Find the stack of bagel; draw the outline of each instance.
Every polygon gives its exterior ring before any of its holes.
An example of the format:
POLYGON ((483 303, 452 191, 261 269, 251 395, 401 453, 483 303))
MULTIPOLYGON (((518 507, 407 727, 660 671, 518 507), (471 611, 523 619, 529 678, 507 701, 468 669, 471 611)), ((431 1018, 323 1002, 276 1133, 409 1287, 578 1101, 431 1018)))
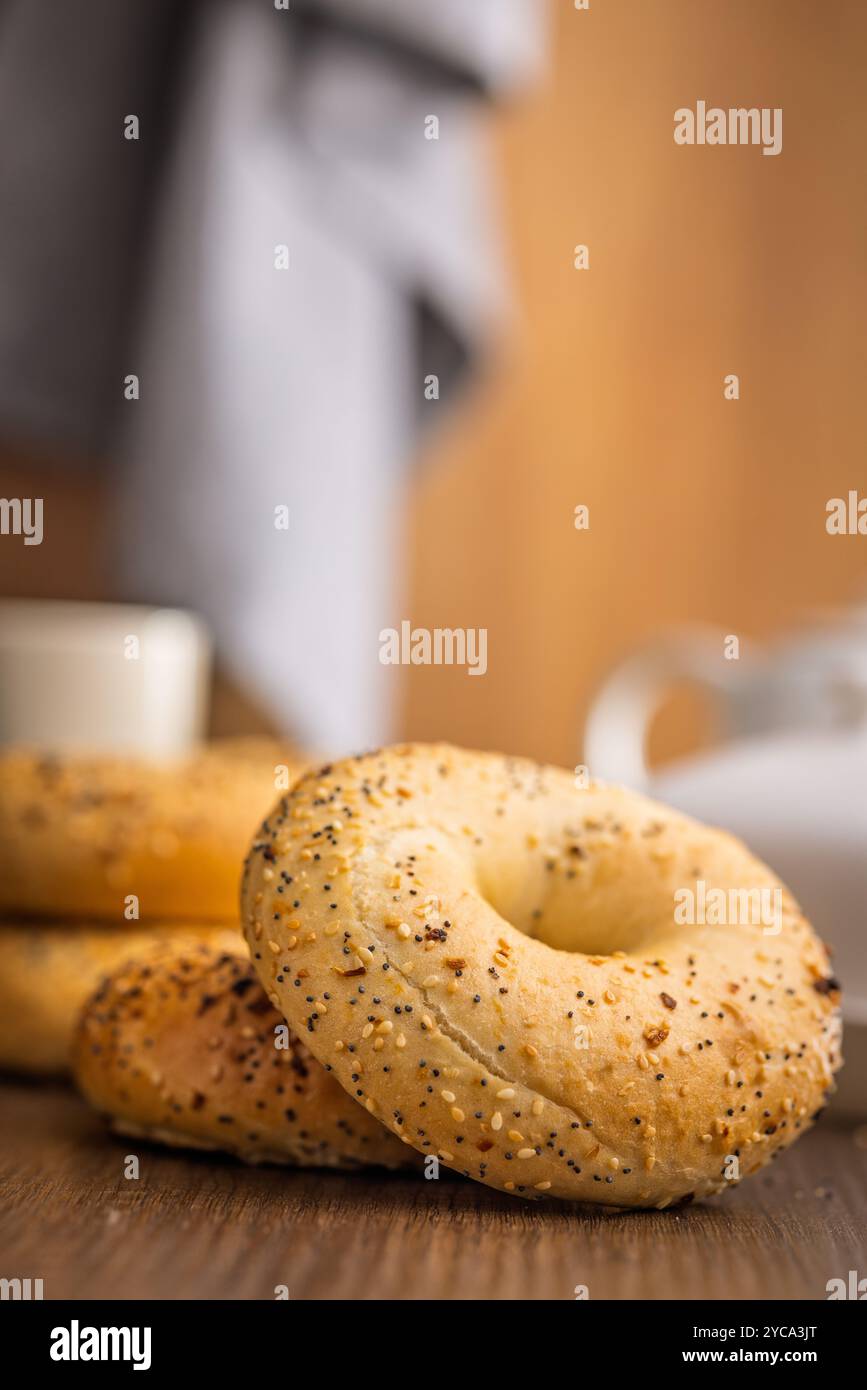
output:
POLYGON ((237 954, 245 951, 239 932, 238 867, 253 826, 263 815, 282 783, 300 770, 271 742, 241 739, 214 743, 174 763, 156 763, 133 757, 60 755, 12 749, 0 753, 0 1068, 34 1074, 69 1071, 69 1048, 80 1007, 104 976, 130 958, 184 946, 204 945, 237 954))
MULTIPOLYGON (((5 928, 38 936, 70 892, 79 906, 101 863, 104 906, 140 882, 143 896, 176 922, 180 904, 199 937, 166 941, 112 972, 85 1006, 73 1043, 74 1072, 85 1095, 123 1132, 181 1145, 225 1149, 244 1159, 333 1166, 444 1167, 515 1196, 662 1208, 720 1191, 761 1168, 810 1126, 832 1088, 840 1056, 839 990, 823 945, 775 874, 732 837, 619 787, 578 787, 568 772, 522 760, 440 746, 406 745, 300 772, 249 838, 259 814, 250 815, 240 903, 248 956, 207 939, 224 892, 233 895, 239 864, 203 838, 197 816, 178 817, 156 863, 153 815, 131 821, 119 846, 82 832, 86 861, 77 859, 63 815, 35 824, 22 799, 1 812, 3 890, 41 913, 42 922, 5 928), (765 892, 779 898, 779 918, 684 922, 674 913, 679 894, 700 881, 746 902, 765 892), (41 878, 50 851, 55 888, 41 878)), ((85 790, 56 770, 23 766, 20 776, 54 784, 66 817, 85 790)), ((235 827, 251 808, 239 797, 225 813, 235 827)), ((91 919, 67 932, 96 930, 91 919)))

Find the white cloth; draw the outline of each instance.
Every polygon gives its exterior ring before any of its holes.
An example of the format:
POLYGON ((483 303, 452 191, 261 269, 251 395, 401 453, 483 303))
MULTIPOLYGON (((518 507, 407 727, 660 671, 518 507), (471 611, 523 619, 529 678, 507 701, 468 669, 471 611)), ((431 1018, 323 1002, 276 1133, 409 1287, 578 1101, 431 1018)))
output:
POLYGON ((466 353, 484 344, 502 301, 500 262, 478 129, 478 104, 461 78, 465 69, 482 86, 511 81, 537 63, 539 6, 535 0, 453 0, 409 5, 399 0, 322 0, 311 9, 350 17, 355 29, 293 28, 293 13, 233 0, 217 0, 200 11, 186 112, 162 210, 141 345, 122 370, 140 375, 141 399, 126 403, 118 554, 127 589, 135 596, 193 606, 211 621, 223 659, 284 727, 311 748, 333 751, 380 743, 391 730, 389 669, 379 665, 379 631, 406 616, 401 605, 403 485, 420 413, 443 408, 423 398, 424 376, 438 367, 419 355, 419 303, 423 301, 466 353), (385 31, 411 55, 406 63, 356 33, 359 25, 385 31), (274 528, 275 507, 289 506, 289 532, 274 528), (425 116, 439 118, 439 140, 425 140, 425 116), (275 247, 288 247, 289 270, 275 269, 275 247))

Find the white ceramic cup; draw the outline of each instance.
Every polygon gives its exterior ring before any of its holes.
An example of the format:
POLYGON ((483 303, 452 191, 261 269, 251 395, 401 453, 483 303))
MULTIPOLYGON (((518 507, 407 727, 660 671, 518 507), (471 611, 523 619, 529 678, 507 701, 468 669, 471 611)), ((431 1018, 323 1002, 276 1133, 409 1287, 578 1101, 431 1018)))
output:
POLYGON ((132 605, 3 599, 0 603, 0 742, 65 749, 142 753, 155 757, 170 757, 183 752, 202 737, 206 723, 211 665, 211 643, 207 629, 199 617, 185 611, 132 605))

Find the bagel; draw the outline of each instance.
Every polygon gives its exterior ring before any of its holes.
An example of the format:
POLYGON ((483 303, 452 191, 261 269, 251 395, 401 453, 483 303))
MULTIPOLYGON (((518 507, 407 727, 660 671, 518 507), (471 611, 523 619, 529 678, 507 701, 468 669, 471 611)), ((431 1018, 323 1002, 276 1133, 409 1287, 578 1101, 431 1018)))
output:
POLYGON ((240 739, 208 744, 189 757, 168 764, 108 755, 59 755, 12 749, 0 752, 0 915, 123 922, 125 898, 136 895, 142 920, 237 921, 238 869, 252 831, 274 799, 278 766, 287 784, 301 768, 268 740, 240 739))
POLYGON ((276 1162, 308 1166, 357 1167, 362 1164, 405 1166, 416 1156, 354 1102, 290 1031, 266 998, 250 961, 201 946, 180 949, 169 946, 128 964, 104 981, 82 1013, 73 1044, 74 1076, 87 1101, 109 1117, 116 1132, 178 1146, 227 1151, 248 1162, 276 1162))
POLYGON ((311 770, 278 802, 249 851, 242 887, 243 926, 268 999, 356 1100, 411 1146, 474 1179, 528 1199, 551 1196, 631 1207, 663 1207, 716 1192, 763 1166, 812 1122, 840 1064, 839 994, 823 947, 777 878, 735 839, 620 787, 595 784, 579 790, 570 773, 519 759, 410 744, 311 770), (700 880, 729 889, 780 890, 781 930, 769 936, 760 925, 678 925, 675 894, 700 880))
POLYGON ((246 956, 245 942, 238 928, 168 924, 119 928, 0 923, 0 1068, 33 1074, 59 1074, 69 1071, 69 1048, 79 1011, 102 977, 132 956, 170 942, 205 943, 246 956))

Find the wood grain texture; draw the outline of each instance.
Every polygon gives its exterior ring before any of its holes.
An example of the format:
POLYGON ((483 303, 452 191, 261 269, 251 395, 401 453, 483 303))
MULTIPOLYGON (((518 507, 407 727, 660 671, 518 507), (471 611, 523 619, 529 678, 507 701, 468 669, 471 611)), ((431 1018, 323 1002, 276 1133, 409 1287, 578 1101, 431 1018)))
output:
MULTIPOLYGON (((832 8, 806 0, 594 4, 584 13, 563 0, 551 7, 554 29, 544 79, 497 115, 493 130, 518 313, 502 335, 502 357, 489 382, 434 443, 416 489, 407 554, 411 575, 404 615, 425 627, 488 627, 488 673, 474 680, 455 667, 394 668, 405 684, 404 731, 411 737, 508 750, 567 765, 578 762, 583 718, 598 682, 625 654, 671 625, 700 621, 741 637, 741 654, 803 620, 805 612, 855 599, 864 592, 863 542, 825 533, 825 501, 864 484, 865 414, 862 409, 867 275, 861 233, 867 214, 867 184, 858 176, 867 132, 867 109, 858 75, 867 56, 867 9, 862 0, 838 0, 832 8), (683 148, 673 142, 673 112, 697 101, 784 108, 784 150, 772 159, 753 147, 683 148), (741 400, 725 401, 722 378, 740 375, 741 400), (573 270, 573 246, 589 246, 590 270, 573 270), (574 531, 573 508, 590 506, 590 530, 574 531)), ((659 758, 682 752, 709 730, 696 701, 682 701, 661 720, 651 747, 659 758)))
POLYGON ((619 1213, 550 1204, 527 1205, 450 1176, 437 1181, 375 1173, 346 1175, 244 1167, 218 1157, 178 1154, 108 1136, 98 1118, 67 1088, 0 1084, 0 1276, 44 1278, 46 1298, 267 1299, 284 1283, 292 1299, 482 1299, 511 1300, 572 1299, 576 1284, 588 1285, 591 1299, 824 1299, 827 1279, 867 1270, 867 1151, 857 1146, 851 1130, 826 1123, 800 1141, 773 1170, 720 1199, 672 1213, 619 1213), (123 1178, 124 1155, 135 1152, 141 1160, 139 1181, 123 1178))

